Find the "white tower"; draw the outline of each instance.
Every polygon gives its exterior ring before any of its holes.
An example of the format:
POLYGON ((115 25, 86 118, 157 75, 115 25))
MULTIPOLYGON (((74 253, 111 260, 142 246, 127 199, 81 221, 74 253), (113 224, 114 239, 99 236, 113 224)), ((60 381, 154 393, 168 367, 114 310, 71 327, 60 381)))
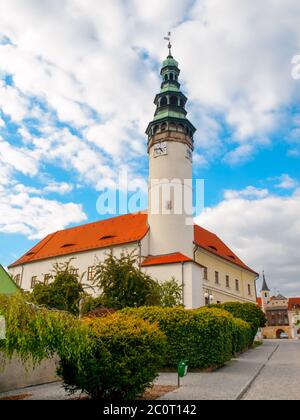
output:
POLYGON ((147 128, 149 161, 149 201, 148 220, 150 228, 149 251, 150 255, 164 255, 179 252, 193 259, 194 229, 192 215, 192 172, 193 136, 196 130, 186 117, 187 113, 185 109, 187 98, 180 90, 178 62, 173 58, 170 51, 169 55, 163 63, 161 72, 162 80, 161 91, 155 98, 154 102, 157 107, 154 118, 147 128))

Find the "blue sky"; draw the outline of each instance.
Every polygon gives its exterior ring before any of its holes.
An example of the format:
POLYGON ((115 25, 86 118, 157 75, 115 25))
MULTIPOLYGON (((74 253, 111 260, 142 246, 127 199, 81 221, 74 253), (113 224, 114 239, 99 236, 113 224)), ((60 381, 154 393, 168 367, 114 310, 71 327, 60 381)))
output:
POLYGON ((146 200, 147 162, 145 130, 154 113, 153 99, 160 87, 159 70, 167 51, 163 38, 168 30, 173 30, 173 54, 180 63, 182 88, 188 97, 189 118, 197 128, 195 139, 194 177, 205 180, 205 211, 197 217, 197 222, 219 234, 251 267, 260 272, 265 269, 271 287, 289 295, 300 294, 299 263, 300 231, 299 217, 300 207, 300 81, 292 77, 292 58, 300 54, 300 6, 297 0, 278 1, 267 0, 262 4, 257 0, 176 0, 155 0, 146 3, 139 0, 113 0, 104 3, 94 0, 0 0, 0 262, 6 267, 48 233, 63 228, 100 219, 95 206, 101 190, 113 187, 121 167, 128 171, 132 189, 140 187, 146 200))

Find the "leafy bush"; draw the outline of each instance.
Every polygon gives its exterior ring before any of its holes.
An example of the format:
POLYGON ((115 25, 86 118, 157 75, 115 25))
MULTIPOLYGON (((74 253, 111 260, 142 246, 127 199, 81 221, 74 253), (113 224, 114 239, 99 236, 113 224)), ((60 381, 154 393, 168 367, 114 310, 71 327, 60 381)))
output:
POLYGON ((168 308, 180 306, 182 303, 182 289, 183 291, 182 285, 179 285, 174 277, 172 279, 164 282, 160 284, 159 285, 160 306, 165 307, 170 307, 168 308))
POLYGON ((220 309, 209 309, 205 308, 198 310, 187 310, 180 308, 143 307, 134 309, 127 308, 120 312, 131 315, 138 316, 151 322, 157 322, 161 330, 165 333, 168 342, 167 344, 165 366, 172 367, 176 367, 179 361, 183 359, 188 359, 190 368, 208 368, 214 366, 220 366, 231 359, 233 351, 233 333, 235 328, 233 318, 228 312, 220 309))
POLYGON ((144 392, 155 379, 162 364, 166 344, 164 335, 159 331, 157 325, 149 323, 138 318, 117 313, 101 318, 96 318, 88 321, 88 325, 91 331, 92 353, 84 361, 83 369, 78 369, 76 365, 62 358, 60 364, 59 373, 62 377, 68 390, 72 392, 79 390, 86 392, 94 399, 104 398, 119 399, 133 399, 144 392))
POLYGON ((9 360, 16 351, 23 362, 30 361, 34 366, 46 358, 50 358, 57 353, 60 357, 74 362, 80 369, 82 359, 89 356, 90 347, 89 342, 89 328, 71 315, 67 313, 59 311, 52 311, 42 308, 38 308, 33 304, 25 302, 24 298, 20 293, 11 297, 0 295, 0 313, 5 316, 6 324, 6 339, 0 342, 0 349, 9 360))
POLYGON ((37 304, 46 306, 48 308, 55 308, 55 309, 67 311, 77 316, 79 312, 79 304, 80 300, 84 295, 84 290, 78 275, 71 265, 71 260, 65 263, 57 264, 53 266, 54 273, 52 277, 54 281, 48 285, 39 283, 35 286, 31 295, 31 299, 37 304))
POLYGON ((104 306, 116 309, 121 309, 127 307, 137 307, 145 305, 154 305, 159 304, 159 288, 157 283, 148 275, 140 270, 137 263, 138 257, 133 254, 121 254, 120 258, 114 257, 111 252, 104 262, 100 262, 96 267, 93 285, 101 290, 101 299, 104 306))
POLYGON ((119 314, 110 315, 85 321, 81 321, 67 313, 39 308, 30 303, 25 302, 23 295, 19 294, 12 297, 0 296, 0 314, 5 316, 6 322, 6 339, 0 341, 0 349, 9 360, 16 352, 23 362, 31 362, 36 365, 44 359, 50 358, 56 354, 60 357, 59 373, 64 380, 66 389, 73 391, 77 389, 88 393, 94 398, 134 398, 148 387, 156 377, 159 369, 162 365, 165 352, 165 338, 156 325, 151 325, 143 320, 119 314))
POLYGON ((264 313, 259 306, 253 303, 228 302, 220 305, 210 305, 213 307, 221 308, 227 311, 232 314, 235 318, 239 318, 247 322, 251 325, 253 338, 253 340, 259 328, 263 328, 266 324, 266 318, 264 313))
POLYGON ((233 338, 233 352, 234 354, 243 352, 245 350, 249 348, 253 345, 253 332, 251 327, 250 324, 242 320, 237 318, 233 318, 234 325, 233 338))

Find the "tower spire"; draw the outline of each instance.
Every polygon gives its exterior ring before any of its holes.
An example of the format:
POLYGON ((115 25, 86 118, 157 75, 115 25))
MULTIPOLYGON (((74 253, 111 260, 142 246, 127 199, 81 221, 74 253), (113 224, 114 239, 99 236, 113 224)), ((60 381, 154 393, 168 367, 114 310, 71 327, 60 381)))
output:
POLYGON ((270 292, 270 290, 267 284, 265 276, 265 272, 263 270, 263 282, 261 291, 266 291, 270 292))
POLYGON ((168 41, 168 45, 169 53, 168 58, 173 58, 171 50, 172 49, 171 38, 171 32, 168 32, 168 36, 164 38, 164 39, 168 41))

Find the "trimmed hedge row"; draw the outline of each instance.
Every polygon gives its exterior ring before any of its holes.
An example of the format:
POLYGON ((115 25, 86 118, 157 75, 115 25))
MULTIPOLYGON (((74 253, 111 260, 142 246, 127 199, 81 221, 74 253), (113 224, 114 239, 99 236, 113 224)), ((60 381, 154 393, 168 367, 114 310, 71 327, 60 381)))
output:
POLYGON ((210 308, 218 308, 223 309, 227 311, 232 314, 236 318, 238 318, 249 323, 251 327, 252 331, 252 341, 255 337, 259 328, 265 327, 266 323, 266 317, 264 313, 259 306, 253 303, 228 302, 220 305, 210 305, 210 308))
POLYGON ((157 323, 162 332, 164 332, 168 340, 164 365, 167 367, 176 367, 179 361, 183 359, 188 359, 190 368, 207 368, 221 366, 232 358, 233 354, 246 349, 252 344, 251 329, 249 325, 241 320, 237 320, 228 312, 218 308, 203 308, 196 310, 187 310, 179 308, 140 307, 142 308, 127 308, 121 311, 122 313, 137 316, 152 323, 157 323))

